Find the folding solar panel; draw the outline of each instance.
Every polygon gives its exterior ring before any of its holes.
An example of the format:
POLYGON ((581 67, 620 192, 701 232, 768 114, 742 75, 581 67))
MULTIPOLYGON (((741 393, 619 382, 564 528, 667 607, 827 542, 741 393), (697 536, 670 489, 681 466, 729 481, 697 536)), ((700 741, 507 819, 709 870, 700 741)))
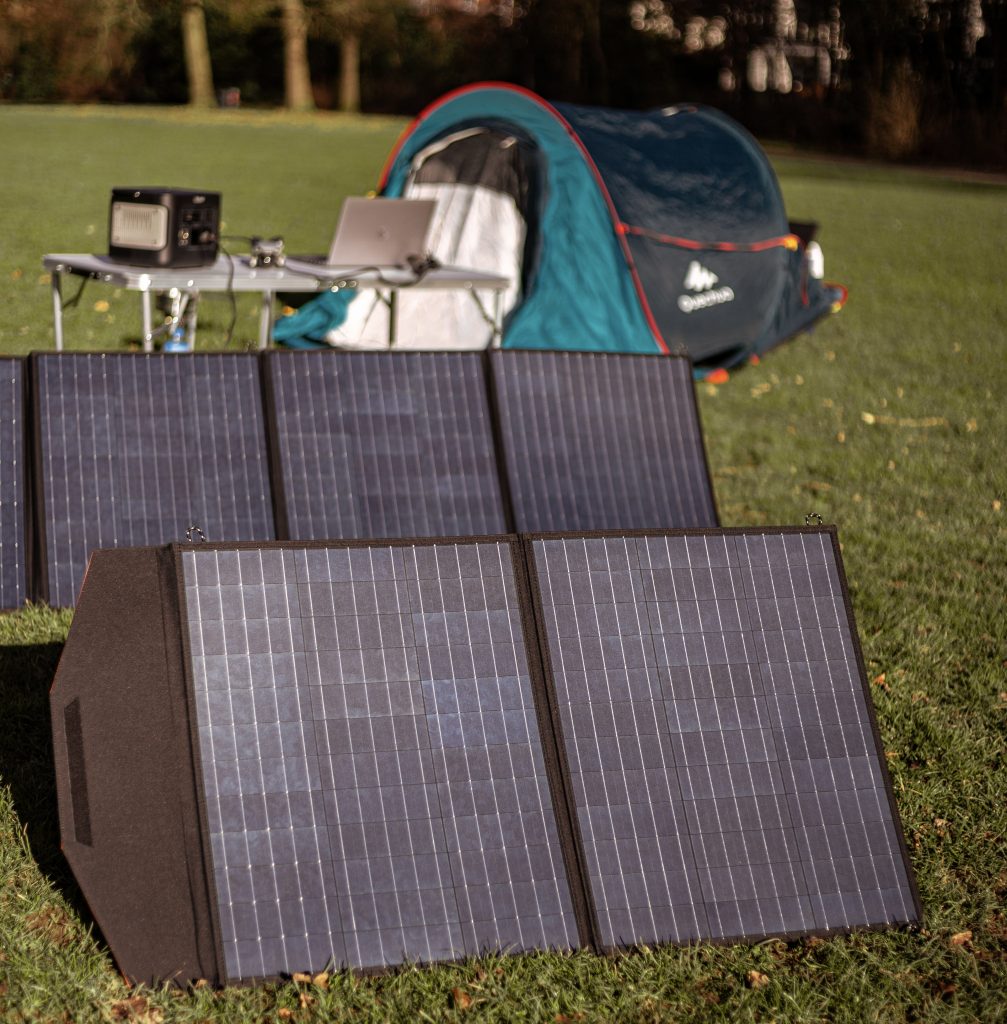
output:
POLYGON ((209 539, 266 540, 275 538, 258 358, 250 354, 201 354, 180 358, 170 355, 35 354, 32 359, 36 441, 36 501, 41 543, 39 595, 55 606, 73 605, 90 553, 97 548, 158 544, 185 538, 187 529, 195 524, 209 539))
POLYGON ((283 496, 284 534, 295 540, 497 534, 507 528, 494 450, 482 353, 269 353, 266 362, 283 496))
POLYGON ((542 538, 533 541, 534 575, 567 758, 598 943, 603 949, 637 943, 802 934, 919 920, 920 909, 872 714, 834 532, 819 530, 738 530, 542 538))
POLYGON ((343 965, 360 968, 462 957, 484 951, 577 946, 581 941, 557 820, 538 707, 543 695, 529 660, 527 590, 515 540, 339 546, 213 546, 97 552, 92 560, 51 695, 63 845, 87 899, 124 972, 137 979, 204 977, 230 982, 343 965))
POLYGON ((11 609, 19 606, 27 599, 26 544, 25 472, 24 385, 23 359, 0 358, 0 608, 11 609))
POLYGON ((717 517, 703 444, 688 358, 505 350, 491 353, 491 369, 500 421, 504 459, 517 529, 524 532, 716 526, 717 517))
POLYGON ((308 544, 193 545, 97 552, 92 559, 50 697, 63 850, 124 973, 137 980, 247 981, 337 965, 365 969, 502 951, 806 935, 919 921, 921 913, 868 695, 833 531, 752 529, 308 544))

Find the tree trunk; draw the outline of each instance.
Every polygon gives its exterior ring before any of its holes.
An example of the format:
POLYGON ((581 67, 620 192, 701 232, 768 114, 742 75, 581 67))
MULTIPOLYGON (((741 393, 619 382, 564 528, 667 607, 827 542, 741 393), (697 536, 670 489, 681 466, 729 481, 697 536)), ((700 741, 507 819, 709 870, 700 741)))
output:
POLYGON ((309 110, 314 108, 307 48, 308 33, 306 12, 302 0, 283 0, 284 63, 285 81, 285 106, 293 110, 309 110))
POLYGON ((192 107, 211 107, 216 105, 209 48, 206 31, 204 5, 203 0, 182 0, 182 30, 189 91, 189 102, 192 107))
POLYGON ((344 112, 358 112, 360 108, 360 73, 359 69, 360 51, 360 36, 356 30, 348 29, 342 33, 340 45, 341 61, 339 100, 339 109, 344 112))

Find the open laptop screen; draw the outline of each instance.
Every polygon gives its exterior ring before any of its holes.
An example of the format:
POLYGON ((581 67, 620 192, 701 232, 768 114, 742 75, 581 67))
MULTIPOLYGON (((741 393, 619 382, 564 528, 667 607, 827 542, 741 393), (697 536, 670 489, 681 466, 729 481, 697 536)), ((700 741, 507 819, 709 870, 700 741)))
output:
POLYGON ((326 263, 336 266, 405 266, 410 255, 421 256, 425 254, 427 237, 436 204, 435 200, 410 200, 404 199, 349 197, 344 202, 326 263))

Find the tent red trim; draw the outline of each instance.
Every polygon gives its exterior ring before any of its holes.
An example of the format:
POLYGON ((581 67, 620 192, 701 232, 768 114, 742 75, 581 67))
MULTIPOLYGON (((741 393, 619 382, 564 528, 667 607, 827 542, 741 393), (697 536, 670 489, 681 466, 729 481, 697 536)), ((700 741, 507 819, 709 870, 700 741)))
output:
POLYGON ((618 227, 619 233, 644 237, 657 242, 691 250, 703 250, 725 252, 759 252, 781 247, 795 251, 801 245, 798 236, 791 234, 750 243, 718 242, 708 242, 662 234, 643 227, 621 223, 618 227))

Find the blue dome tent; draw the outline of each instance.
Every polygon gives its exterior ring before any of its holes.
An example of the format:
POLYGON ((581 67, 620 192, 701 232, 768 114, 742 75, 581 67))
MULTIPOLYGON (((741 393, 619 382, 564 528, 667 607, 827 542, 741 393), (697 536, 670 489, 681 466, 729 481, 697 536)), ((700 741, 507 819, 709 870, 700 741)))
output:
MULTIPOLYGON (((529 91, 508 84, 486 83, 458 89, 432 104, 408 128, 389 157, 379 189, 384 196, 434 195, 444 227, 433 253, 442 260, 510 274, 516 283, 507 297, 502 346, 506 348, 663 353, 686 348, 697 366, 707 369, 737 365, 807 328, 845 299, 844 289, 825 285, 814 272, 820 252, 807 231, 789 224, 775 175, 759 144, 729 117, 706 107, 682 106, 644 113, 549 103, 529 91)), ((331 341, 353 344, 367 317, 358 315, 373 299, 345 291, 325 294, 275 325, 276 340, 295 346, 331 341)), ((406 319, 418 327, 414 347, 479 348, 491 343, 489 330, 458 307, 444 315, 416 310, 406 319)), ((429 292, 408 297, 415 303, 446 301, 447 297, 429 292)), ((386 332, 374 329, 367 347, 375 347, 386 332)))

